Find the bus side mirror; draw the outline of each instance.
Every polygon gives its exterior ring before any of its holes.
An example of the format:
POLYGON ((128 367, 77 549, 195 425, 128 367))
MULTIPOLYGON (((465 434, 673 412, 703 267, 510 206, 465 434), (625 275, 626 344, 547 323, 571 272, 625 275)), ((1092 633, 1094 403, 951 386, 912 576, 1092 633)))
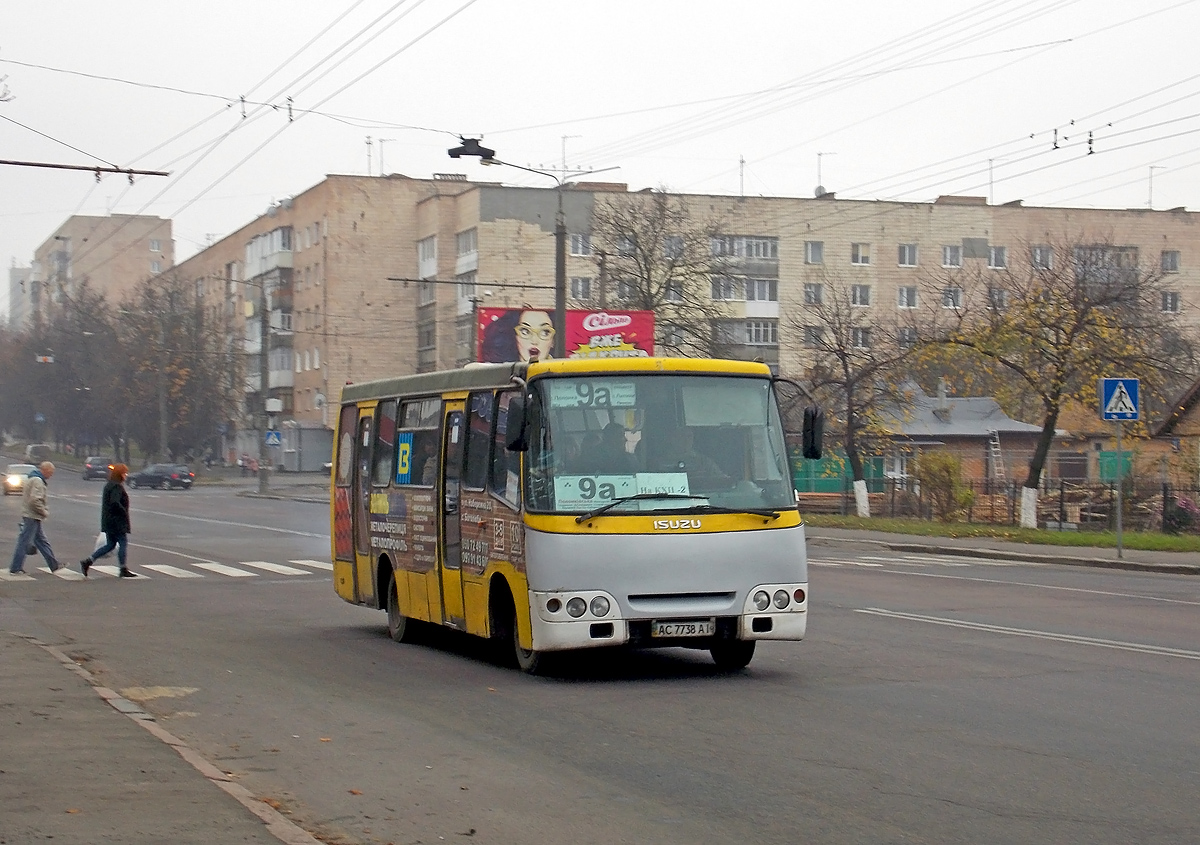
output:
POLYGON ((803 418, 802 441, 802 454, 805 459, 821 459, 824 433, 825 416, 823 411, 819 406, 813 405, 805 408, 803 418))
POLYGON ((527 422, 528 394, 523 392, 514 395, 510 401, 507 412, 505 434, 505 445, 507 450, 512 451, 523 452, 528 450, 527 422))

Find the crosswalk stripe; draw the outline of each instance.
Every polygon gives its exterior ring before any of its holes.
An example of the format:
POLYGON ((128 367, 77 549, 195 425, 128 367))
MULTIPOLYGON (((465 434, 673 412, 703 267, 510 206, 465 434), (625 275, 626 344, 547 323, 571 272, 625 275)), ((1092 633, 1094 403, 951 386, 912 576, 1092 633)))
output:
POLYGON ((305 570, 265 561, 239 561, 240 565, 253 567, 277 574, 292 575, 307 575, 311 573, 307 570, 305 570))
POLYGON ((315 568, 332 571, 333 567, 333 563, 327 561, 308 559, 295 559, 288 562, 301 566, 309 566, 315 568))
POLYGON ((0 580, 9 581, 33 581, 35 579, 27 573, 23 572, 19 573, 11 573, 4 569, 0 574, 0 580))
POLYGON ((222 564, 213 562, 197 562, 195 566, 220 574, 226 575, 232 577, 257 577, 258 573, 246 571, 222 564))
MULTIPOLYGON (((88 571, 93 572, 100 572, 115 577, 119 575, 119 567, 114 565, 102 564, 93 564, 88 571)), ((149 577, 144 575, 140 577, 149 577)))
POLYGON ((153 570, 162 574, 178 578, 204 578, 201 574, 166 564, 146 564, 144 568, 153 570))

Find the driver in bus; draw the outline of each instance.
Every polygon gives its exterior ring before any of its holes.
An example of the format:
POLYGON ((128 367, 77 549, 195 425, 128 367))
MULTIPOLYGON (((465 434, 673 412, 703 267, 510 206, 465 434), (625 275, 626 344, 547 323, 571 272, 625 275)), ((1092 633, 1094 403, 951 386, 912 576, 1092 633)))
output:
POLYGON ((670 428, 665 432, 661 450, 660 471, 671 472, 685 471, 688 475, 690 485, 700 489, 710 489, 728 487, 732 482, 728 475, 708 456, 696 450, 694 444, 695 437, 692 428, 685 426, 670 428))

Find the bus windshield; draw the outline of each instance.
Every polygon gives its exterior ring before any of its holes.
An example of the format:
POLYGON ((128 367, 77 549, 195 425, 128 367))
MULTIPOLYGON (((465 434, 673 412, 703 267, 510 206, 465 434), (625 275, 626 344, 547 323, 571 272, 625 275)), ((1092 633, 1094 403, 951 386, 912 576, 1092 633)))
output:
POLYGON ((604 512, 614 515, 648 511, 682 511, 712 509, 755 512, 796 508, 781 422, 769 379, 707 375, 634 373, 597 376, 540 379, 530 383, 535 399, 530 412, 530 447, 526 462, 526 505, 529 511, 578 514, 593 512, 614 501, 604 512))

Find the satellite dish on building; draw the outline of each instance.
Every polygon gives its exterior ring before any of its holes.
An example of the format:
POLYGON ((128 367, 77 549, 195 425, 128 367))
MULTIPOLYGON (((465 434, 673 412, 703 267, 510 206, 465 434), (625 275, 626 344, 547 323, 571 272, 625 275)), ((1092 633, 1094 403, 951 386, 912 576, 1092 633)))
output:
POLYGON ((314 398, 314 403, 316 408, 321 408, 325 406, 326 402, 326 396, 322 393, 317 393, 314 398))

